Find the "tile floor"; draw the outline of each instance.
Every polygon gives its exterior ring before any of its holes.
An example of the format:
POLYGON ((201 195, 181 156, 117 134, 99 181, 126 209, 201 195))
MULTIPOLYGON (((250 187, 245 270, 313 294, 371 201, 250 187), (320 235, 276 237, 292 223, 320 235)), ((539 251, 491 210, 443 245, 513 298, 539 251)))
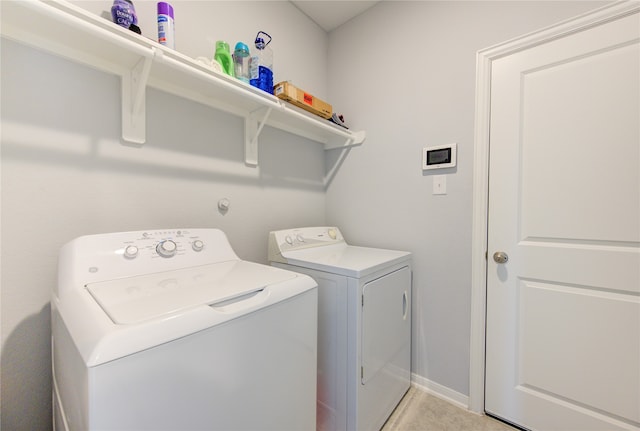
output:
POLYGON ((411 387, 401 402, 383 427, 382 431, 517 431, 517 429, 505 424, 490 417, 475 414, 437 397, 415 388, 411 387))

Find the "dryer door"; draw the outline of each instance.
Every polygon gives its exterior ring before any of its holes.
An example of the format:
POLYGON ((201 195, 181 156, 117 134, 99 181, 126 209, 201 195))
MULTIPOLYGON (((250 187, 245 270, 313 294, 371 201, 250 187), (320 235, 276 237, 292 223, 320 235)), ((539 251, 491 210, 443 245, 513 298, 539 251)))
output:
POLYGON ((411 269, 407 266, 364 284, 363 290, 362 311, 361 382, 363 386, 382 372, 388 377, 393 376, 403 380, 410 371, 411 315, 411 269))

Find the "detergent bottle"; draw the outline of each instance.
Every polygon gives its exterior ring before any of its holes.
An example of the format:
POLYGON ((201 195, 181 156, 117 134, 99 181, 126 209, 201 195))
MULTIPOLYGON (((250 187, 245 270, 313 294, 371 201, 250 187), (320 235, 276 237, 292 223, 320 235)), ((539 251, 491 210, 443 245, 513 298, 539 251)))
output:
POLYGON ((216 49, 214 58, 221 66, 224 73, 233 77, 235 77, 234 68, 233 62, 228 43, 224 41, 220 40, 216 42, 216 49))
POLYGON ((111 11, 113 22, 121 26, 136 32, 140 33, 139 27, 137 27, 137 15, 133 4, 131 0, 114 0, 111 11))

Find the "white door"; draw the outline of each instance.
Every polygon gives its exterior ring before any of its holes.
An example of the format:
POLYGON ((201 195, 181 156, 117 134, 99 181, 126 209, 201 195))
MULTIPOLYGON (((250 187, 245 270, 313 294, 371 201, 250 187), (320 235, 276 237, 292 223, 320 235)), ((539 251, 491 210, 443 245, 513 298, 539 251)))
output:
POLYGON ((485 411, 532 430, 599 430, 640 429, 640 44, 640 21, 637 9, 634 13, 581 31, 568 33, 494 61, 491 70, 491 109, 490 132, 485 411), (500 263, 499 251, 508 261, 500 263))

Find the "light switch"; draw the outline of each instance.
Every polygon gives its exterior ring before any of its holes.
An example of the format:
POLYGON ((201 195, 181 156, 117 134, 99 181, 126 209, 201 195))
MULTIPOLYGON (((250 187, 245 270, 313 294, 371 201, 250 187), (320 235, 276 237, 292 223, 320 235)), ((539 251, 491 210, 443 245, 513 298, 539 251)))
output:
POLYGON ((446 193, 446 176, 444 175, 434 175, 433 178, 433 195, 445 195, 446 193))

